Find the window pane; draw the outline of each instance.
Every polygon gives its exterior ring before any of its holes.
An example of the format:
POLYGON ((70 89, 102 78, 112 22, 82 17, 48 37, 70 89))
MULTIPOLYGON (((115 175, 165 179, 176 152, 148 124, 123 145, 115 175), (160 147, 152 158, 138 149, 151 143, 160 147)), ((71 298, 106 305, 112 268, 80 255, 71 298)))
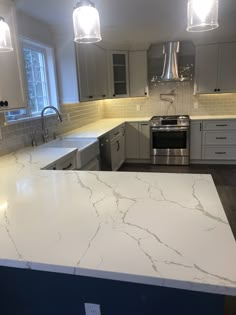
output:
POLYGON ((31 112, 34 114, 40 113, 45 106, 48 106, 49 102, 48 95, 48 89, 46 72, 44 51, 40 49, 34 48, 30 48, 26 47, 24 50, 24 55, 26 71, 27 76, 28 90, 31 112))

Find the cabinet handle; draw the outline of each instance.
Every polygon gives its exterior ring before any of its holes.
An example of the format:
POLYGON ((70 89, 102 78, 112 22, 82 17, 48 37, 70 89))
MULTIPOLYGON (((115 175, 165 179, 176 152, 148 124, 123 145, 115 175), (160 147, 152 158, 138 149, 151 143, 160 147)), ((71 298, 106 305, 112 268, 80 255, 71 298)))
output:
POLYGON ((117 143, 117 153, 120 149, 120 144, 118 140, 117 143))
POLYGON ((101 96, 104 98, 107 96, 104 94, 101 96))
POLYGON ((214 92, 217 92, 217 89, 214 89, 214 92))
POLYGON ((229 125, 225 124, 219 124, 221 125, 216 125, 216 127, 227 127, 229 125))
POLYGON ((120 132, 119 131, 115 133, 114 136, 120 135, 119 134, 120 132))
POLYGON ((216 137, 217 140, 226 140, 228 138, 226 137, 216 137))
POLYGON ((89 99, 92 99, 94 97, 91 95, 90 94, 89 99))
POLYGON ((72 163, 70 163, 67 167, 63 168, 63 170, 67 170, 71 168, 72 167, 72 163))
POLYGON ((146 123, 141 123, 142 126, 148 126, 150 124, 146 123))
POLYGON ((113 94, 113 97, 116 97, 116 94, 113 94))
POLYGON ((225 155, 227 153, 225 152, 215 152, 216 155, 225 155))
POLYGON ((143 93, 146 95, 144 96, 147 96, 147 92, 143 93))
POLYGON ((222 91, 220 90, 222 89, 218 89, 218 92, 222 91))
POLYGON ((125 130, 126 131, 125 127, 122 128, 123 131, 122 136, 126 135, 125 134, 125 130))

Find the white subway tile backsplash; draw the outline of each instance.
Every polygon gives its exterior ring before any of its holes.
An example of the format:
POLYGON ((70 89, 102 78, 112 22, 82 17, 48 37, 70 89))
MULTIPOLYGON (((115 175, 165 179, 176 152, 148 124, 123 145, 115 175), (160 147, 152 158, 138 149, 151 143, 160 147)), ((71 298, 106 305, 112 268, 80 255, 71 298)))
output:
MULTIPOLYGON (((236 94, 208 95, 201 95, 193 96, 193 82, 183 82, 181 83, 163 83, 151 86, 150 91, 150 97, 145 97, 108 100, 102 101, 85 102, 77 104, 67 104, 61 105, 61 110, 63 121, 61 125, 54 116, 47 119, 47 124, 51 138, 54 130, 58 135, 94 122, 103 118, 118 118, 141 117, 158 115, 177 114, 205 115, 236 114, 236 94), (167 94, 172 92, 176 94, 175 100, 173 104, 168 103, 160 100, 160 94, 167 94)), ((0 113, 0 123, 3 140, 0 140, 0 156, 26 146, 30 146, 32 141, 32 134, 35 133, 38 144, 42 143, 42 133, 40 120, 32 120, 4 126, 4 115, 0 113)))

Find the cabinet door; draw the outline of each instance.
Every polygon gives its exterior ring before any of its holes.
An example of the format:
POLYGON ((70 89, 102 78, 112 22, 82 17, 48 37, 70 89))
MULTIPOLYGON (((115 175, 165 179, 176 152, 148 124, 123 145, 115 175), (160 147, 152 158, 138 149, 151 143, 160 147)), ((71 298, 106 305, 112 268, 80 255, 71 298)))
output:
POLYGON ((132 51, 134 52, 129 52, 129 74, 130 92, 130 96, 133 97, 144 96, 148 95, 147 66, 147 52, 145 51, 132 51))
POLYGON ((139 159, 139 124, 137 123, 127 123, 126 126, 126 159, 139 159))
POLYGON ((219 91, 225 93, 236 92, 236 43, 225 43, 219 45, 219 69, 218 84, 218 88, 221 90, 219 91))
POLYGON ((112 96, 115 97, 125 97, 129 95, 128 74, 128 53, 126 52, 112 52, 111 56, 112 74, 112 96))
POLYGON ((89 94, 88 83, 88 78, 87 71, 88 73, 87 66, 87 54, 86 47, 87 46, 83 45, 76 44, 76 48, 77 66, 78 79, 79 91, 79 95, 80 101, 86 101, 90 98, 88 98, 89 94))
POLYGON ((27 106, 26 94, 25 85, 23 65, 23 59, 21 49, 20 50, 18 39, 19 39, 16 28, 16 21, 15 8, 11 2, 1 1, 0 8, 1 16, 4 17, 10 28, 12 40, 13 48, 13 52, 3 53, 0 54, 0 67, 1 71, 0 82, 0 101, 8 101, 8 107, 0 108, 0 110, 13 109, 28 107, 27 106))
POLYGON ((96 61, 95 54, 96 54, 95 50, 94 45, 88 45, 76 44, 77 65, 77 69, 79 81, 80 101, 86 101, 96 99, 96 61))
POLYGON ((191 124, 190 143, 190 156, 191 160, 201 160, 202 158, 202 121, 192 121, 191 124))
POLYGON ((150 159, 150 128, 149 123, 139 123, 139 130, 140 148, 140 159, 144 159, 145 160, 150 159))
POLYGON ((218 87, 217 78, 218 80, 218 63, 219 45, 215 44, 213 45, 209 45, 201 46, 197 47, 196 52, 196 68, 195 89, 195 93, 203 94, 212 93, 220 93, 215 91, 218 87))
POLYGON ((95 53, 96 73, 96 96, 98 99, 102 99, 108 97, 107 82, 107 66, 106 51, 103 49, 97 46, 93 46, 95 47, 95 53))

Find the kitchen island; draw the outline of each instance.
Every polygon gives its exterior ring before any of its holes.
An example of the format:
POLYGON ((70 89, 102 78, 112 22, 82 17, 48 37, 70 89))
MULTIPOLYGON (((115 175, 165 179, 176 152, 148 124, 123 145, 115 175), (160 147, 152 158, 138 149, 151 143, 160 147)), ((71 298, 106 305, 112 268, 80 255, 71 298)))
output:
MULTIPOLYGON (((224 295, 236 295, 236 244, 211 176, 204 175, 129 173, 59 171, 39 170, 43 167, 42 158, 31 149, 26 149, 0 158, 1 183, 0 206, 0 274, 2 286, 1 293, 3 301, 7 301, 6 293, 19 292, 24 288, 24 281, 32 285, 45 278, 44 284, 34 286, 42 289, 40 295, 46 292, 48 277, 54 277, 52 282, 58 284, 58 290, 65 290, 69 293, 70 289, 82 283, 85 288, 88 283, 91 290, 102 302, 101 291, 106 285, 99 286, 98 281, 110 281, 124 285, 122 292, 132 284, 134 290, 140 286, 145 298, 145 290, 172 290, 166 292, 166 296, 185 296, 185 304, 195 298, 201 306, 201 300, 220 310, 216 313, 204 313, 204 309, 200 314, 222 314, 220 307, 224 295), (65 280, 68 286, 60 287, 60 276, 70 280, 65 280), (72 284, 77 278, 78 284, 72 284)), ((102 314, 119 314, 110 310, 102 314)), ((77 291, 83 295, 83 288, 77 291)), ((134 303, 131 295, 129 303, 134 303)), ((109 289, 110 295, 114 285, 109 289)), ((130 312, 122 314, 139 314, 130 312)))

